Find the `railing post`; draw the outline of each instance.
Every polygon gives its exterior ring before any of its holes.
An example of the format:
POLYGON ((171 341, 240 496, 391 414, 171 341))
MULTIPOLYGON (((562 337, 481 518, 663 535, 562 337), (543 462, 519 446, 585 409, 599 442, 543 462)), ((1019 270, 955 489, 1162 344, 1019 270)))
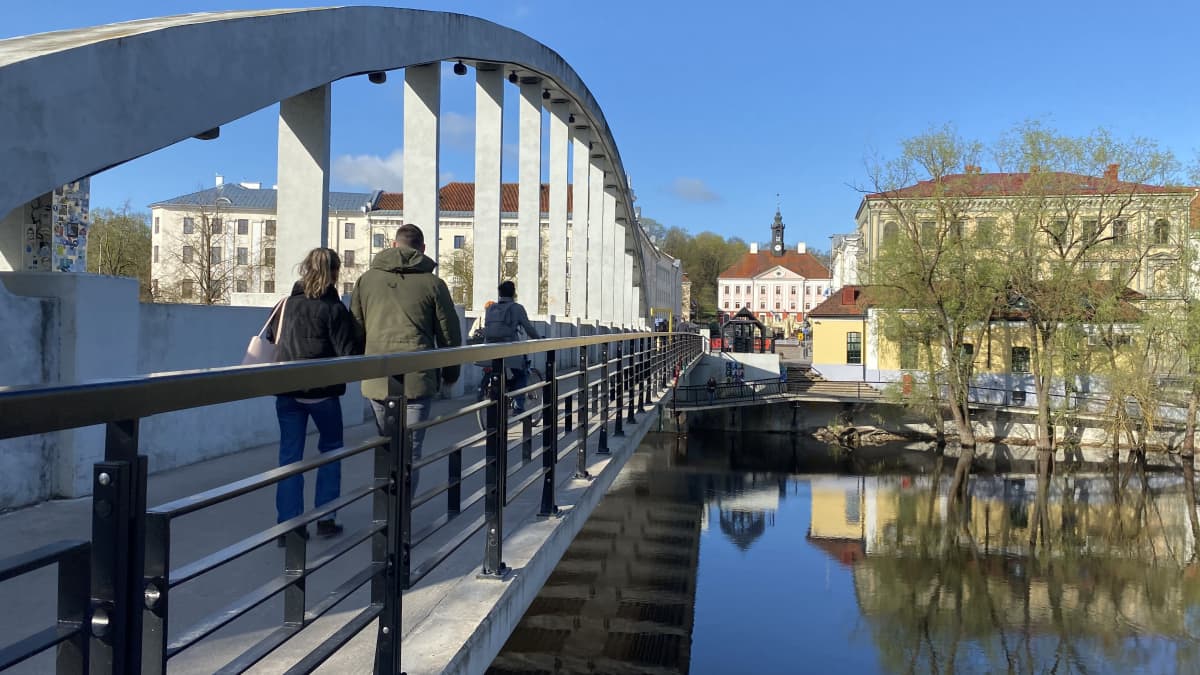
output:
POLYGON ((533 433, 533 416, 527 416, 522 419, 522 464, 526 464, 532 461, 532 450, 533 442, 532 437, 533 433))
POLYGON ((636 394, 636 383, 633 371, 634 369, 636 356, 634 342, 632 339, 629 346, 630 350, 630 361, 625 371, 624 382, 628 397, 628 413, 626 421, 626 425, 633 425, 638 422, 635 416, 636 394))
POLYGON ((604 392, 599 403, 601 424, 599 430, 598 449, 597 454, 606 455, 611 453, 608 443, 608 421, 610 413, 610 403, 607 394, 609 371, 608 346, 606 342, 600 349, 600 359, 601 363, 600 378, 597 388, 604 392))
POLYGON ((171 521, 167 514, 151 513, 146 515, 146 543, 144 563, 144 603, 142 633, 142 673, 146 675, 164 675, 167 670, 167 648, 169 608, 169 584, 171 521))
POLYGON ((557 416, 558 392, 556 366, 556 352, 552 350, 546 353, 545 368, 546 385, 543 391, 542 430, 542 446, 543 486, 539 516, 546 517, 554 516, 559 512, 556 503, 556 468, 558 461, 558 433, 557 416))
POLYGON ((56 656, 56 673, 63 675, 89 673, 88 601, 90 590, 90 547, 83 547, 58 561, 58 587, 57 622, 60 629, 79 628, 75 637, 59 644, 56 656))
POLYGON ((92 584, 90 610, 92 669, 98 673, 141 672, 141 624, 142 614, 147 462, 145 457, 137 454, 139 423, 135 418, 106 424, 105 460, 94 465, 92 530, 93 552, 91 563, 92 584))
POLYGON ((623 404, 622 394, 623 372, 623 346, 619 341, 616 345, 616 365, 615 370, 612 375, 611 389, 613 393, 612 397, 615 401, 615 406, 616 412, 614 426, 613 437, 624 437, 623 404))
POLYGON ((639 368, 638 375, 639 397, 638 409, 640 413, 644 413, 647 400, 647 383, 649 368, 649 339, 644 338, 638 338, 639 350, 639 355, 638 360, 639 368))
POLYGON ((508 428, 507 413, 508 404, 503 359, 494 359, 492 365, 492 404, 488 409, 487 419, 488 435, 486 446, 487 463, 485 474, 485 526, 486 534, 485 557, 480 577, 503 578, 508 570, 502 558, 503 524, 503 509, 506 493, 508 428))
MULTIPOLYGON (((378 480, 386 481, 386 485, 373 494, 373 520, 376 525, 384 522, 385 530, 374 535, 372 539, 372 563, 384 565, 384 573, 372 580, 371 592, 372 604, 381 605, 377 631, 375 662, 375 673, 399 672, 401 661, 402 590, 407 580, 407 572, 402 570, 402 546, 401 521, 404 517, 401 493, 410 477, 404 475, 405 466, 402 456, 407 423, 407 409, 402 377, 388 377, 388 395, 384 402, 385 412, 383 433, 388 442, 376 448, 374 455, 374 477, 378 480)), ((294 531, 285 537, 285 556, 290 564, 294 550, 303 553, 304 541, 294 531)))
POLYGON ((579 351, 580 363, 578 387, 579 402, 577 464, 575 475, 575 479, 592 479, 587 469, 587 449, 589 416, 588 411, 588 353, 586 347, 581 347, 579 351))

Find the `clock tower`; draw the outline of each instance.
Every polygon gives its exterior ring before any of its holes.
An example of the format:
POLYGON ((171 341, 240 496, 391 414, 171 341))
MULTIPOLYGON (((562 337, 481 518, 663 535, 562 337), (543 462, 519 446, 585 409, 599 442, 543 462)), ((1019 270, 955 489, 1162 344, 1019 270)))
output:
POLYGON ((780 209, 777 209, 772 226, 771 224, 772 233, 771 252, 777 256, 781 256, 785 253, 784 234, 784 230, 785 226, 782 220, 780 209))

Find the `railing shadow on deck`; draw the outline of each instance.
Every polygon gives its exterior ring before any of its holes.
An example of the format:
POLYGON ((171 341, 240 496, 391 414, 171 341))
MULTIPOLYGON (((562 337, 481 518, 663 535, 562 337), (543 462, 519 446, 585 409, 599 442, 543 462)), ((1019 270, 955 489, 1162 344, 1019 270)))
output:
POLYGON ((46 602, 58 605, 56 624, 19 639, 0 638, 0 672, 54 649, 55 673, 164 673, 170 660, 273 599, 283 598, 283 615, 274 629, 215 671, 236 674, 252 668, 369 584, 369 600, 332 634, 305 651, 288 673, 312 672, 372 623, 377 623, 374 672, 400 673, 402 592, 422 580, 481 530, 486 532, 480 575, 504 577, 504 507, 534 486, 541 485, 540 514, 556 513, 557 464, 575 454, 576 475, 587 475, 589 438, 598 435, 598 454, 608 453, 609 427, 617 434, 702 353, 702 339, 696 334, 616 333, 431 351, 169 373, 76 385, 0 388, 0 439, 103 424, 106 428, 105 458, 93 466, 91 542, 62 542, 0 560, 0 584, 57 565, 58 589, 45 589, 46 602), (504 377, 495 377, 480 400, 417 424, 407 425, 402 378, 390 377, 384 433, 363 442, 147 508, 147 456, 138 453, 138 420, 150 415, 341 383, 481 362, 502 373, 505 356, 545 354, 544 381, 506 392, 504 377), (172 558, 171 541, 187 529, 181 519, 323 466, 361 456, 372 458, 371 479, 343 490, 339 498, 284 522, 250 534, 214 552, 183 563, 172 558), (172 596, 181 588, 282 538, 285 558, 277 574, 181 629, 173 625, 172 596), (313 557, 303 530, 313 522, 369 499, 371 516, 313 557), (413 457, 412 432, 444 426, 483 412, 484 428, 419 457, 413 457), (306 593, 308 579, 362 545, 370 545, 370 559, 315 602, 306 593), (415 472, 446 461, 447 479, 416 494, 413 488, 415 472), (414 531, 413 510, 443 498, 438 517, 414 531), (541 404, 509 416, 515 396, 539 394, 541 404), (577 353, 579 367, 558 373, 558 354, 577 353), (463 467, 464 451, 484 443, 482 460, 463 467), (467 480, 483 473, 482 488, 464 496, 467 480), (437 548, 417 561, 413 549, 426 542, 437 548), (507 481, 540 462, 536 470, 512 487, 507 481))

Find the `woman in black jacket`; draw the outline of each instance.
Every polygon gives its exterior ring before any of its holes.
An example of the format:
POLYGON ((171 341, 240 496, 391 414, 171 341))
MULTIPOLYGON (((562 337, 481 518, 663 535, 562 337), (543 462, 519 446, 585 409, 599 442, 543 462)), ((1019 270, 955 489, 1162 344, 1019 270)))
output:
MULTIPOLYGON (((300 267, 301 279, 294 285, 291 296, 284 300, 278 330, 273 323, 265 337, 275 344, 278 361, 304 360, 363 354, 363 345, 350 312, 341 301, 336 290, 340 265, 338 254, 329 248, 315 248, 307 255, 300 267)), ((318 450, 323 453, 343 448, 343 424, 340 400, 346 389, 345 383, 307 390, 290 392, 277 396, 276 407, 280 431, 280 449, 279 462, 281 466, 302 460, 304 452, 309 416, 318 429, 318 450)), ((277 522, 285 522, 303 513, 303 475, 297 475, 277 483, 277 522)), ((319 507, 340 497, 341 470, 339 461, 320 467, 317 472, 315 506, 319 507)), ((317 522, 317 536, 333 537, 344 530, 332 513, 317 522)), ((307 527, 298 531, 307 538, 307 527)))

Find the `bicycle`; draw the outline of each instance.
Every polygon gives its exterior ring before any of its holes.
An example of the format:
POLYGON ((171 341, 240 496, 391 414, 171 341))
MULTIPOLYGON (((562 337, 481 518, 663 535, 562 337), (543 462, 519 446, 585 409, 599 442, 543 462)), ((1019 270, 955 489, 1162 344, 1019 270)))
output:
MULTIPOLYGON (((482 378, 476 392, 476 402, 481 402, 489 398, 494 374, 490 366, 484 366, 482 378)), ((541 389, 535 389, 525 394, 525 410, 527 411, 541 404, 541 389)), ((527 367, 528 373, 527 386, 545 382, 544 377, 538 369, 531 365, 527 367)), ((476 411, 475 416, 480 430, 484 431, 487 427, 487 407, 476 411)), ((510 417, 518 413, 515 399, 510 398, 508 402, 510 417)), ((511 390, 511 377, 506 382, 506 392, 511 390)), ((536 414, 533 418, 534 424, 539 424, 540 418, 536 414)))

